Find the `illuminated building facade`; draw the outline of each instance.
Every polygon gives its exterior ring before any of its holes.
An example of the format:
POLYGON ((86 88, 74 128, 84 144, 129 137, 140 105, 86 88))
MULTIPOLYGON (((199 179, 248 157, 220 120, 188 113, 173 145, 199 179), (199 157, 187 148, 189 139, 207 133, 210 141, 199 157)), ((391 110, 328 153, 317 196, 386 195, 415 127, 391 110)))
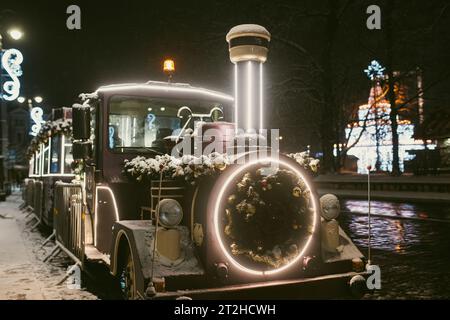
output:
MULTIPOLYGON (((385 98, 386 92, 383 92, 382 86, 378 83, 372 87, 368 103, 359 106, 356 121, 349 123, 345 131, 348 146, 354 145, 347 154, 352 155, 358 158, 358 163, 357 167, 358 173, 367 173, 367 166, 370 165, 374 168, 376 168, 377 157, 379 157, 379 169, 383 171, 391 171, 393 155, 392 152, 392 139, 391 122, 389 117, 390 113, 390 104, 385 98)), ((424 141, 414 139, 414 124, 409 120, 397 118, 398 125, 399 147, 399 163, 400 169, 403 173, 405 161, 413 160, 415 155, 409 151, 425 149, 424 141)), ((436 147, 434 144, 429 143, 426 148, 433 149, 436 147)))

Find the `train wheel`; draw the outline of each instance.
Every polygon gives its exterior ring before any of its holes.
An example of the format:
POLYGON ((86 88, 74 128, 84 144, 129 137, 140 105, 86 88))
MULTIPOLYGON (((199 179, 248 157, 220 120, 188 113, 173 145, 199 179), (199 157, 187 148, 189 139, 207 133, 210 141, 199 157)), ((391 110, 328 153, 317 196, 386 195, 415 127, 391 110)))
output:
POLYGON ((132 300, 136 298, 135 274, 135 271, 133 258, 129 248, 128 248, 124 254, 124 259, 121 265, 121 269, 119 272, 119 286, 123 299, 128 300, 132 300))

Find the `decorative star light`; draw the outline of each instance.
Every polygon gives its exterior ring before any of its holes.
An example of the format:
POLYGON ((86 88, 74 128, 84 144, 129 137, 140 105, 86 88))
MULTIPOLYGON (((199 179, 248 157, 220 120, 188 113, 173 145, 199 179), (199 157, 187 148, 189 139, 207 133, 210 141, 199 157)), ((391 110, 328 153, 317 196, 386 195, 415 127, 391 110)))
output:
POLYGON ((369 78, 369 79, 373 80, 381 78, 385 77, 384 76, 384 72, 386 68, 381 65, 378 61, 375 60, 374 59, 364 71, 369 78))

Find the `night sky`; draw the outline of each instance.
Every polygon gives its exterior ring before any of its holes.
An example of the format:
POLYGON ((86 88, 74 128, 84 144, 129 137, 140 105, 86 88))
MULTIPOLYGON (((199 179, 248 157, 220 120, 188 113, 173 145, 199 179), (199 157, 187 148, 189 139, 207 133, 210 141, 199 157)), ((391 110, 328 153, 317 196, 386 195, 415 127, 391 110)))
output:
MULTIPOLYGON (((232 93, 232 65, 229 60, 225 35, 232 26, 242 23, 256 23, 264 26, 273 34, 266 70, 266 86, 271 126, 284 128, 290 134, 302 132, 292 143, 301 146, 314 140, 320 132, 314 124, 324 90, 319 69, 331 63, 333 91, 337 103, 351 108, 367 99, 370 83, 362 71, 372 59, 386 60, 385 29, 370 31, 366 28, 366 7, 378 3, 384 11, 387 1, 338 1, 339 7, 344 9, 339 17, 339 27, 334 34, 331 55, 327 55, 330 31, 326 27, 327 16, 330 11, 330 1, 150 1, 31 1, 13 0, 0 3, 0 21, 6 49, 13 46, 22 50, 24 57, 23 96, 42 95, 47 108, 72 105, 80 92, 92 92, 101 85, 125 82, 143 82, 149 80, 166 80, 160 66, 164 58, 173 57, 177 65, 176 81, 232 93), (74 3, 81 7, 81 30, 70 31, 66 27, 66 7, 74 3), (19 42, 13 42, 5 36, 5 29, 12 25, 20 26, 26 36, 19 42)), ((448 1, 396 1, 394 5, 394 68, 403 72, 419 66, 424 70, 424 83, 434 85, 426 93, 429 110, 449 104, 450 12, 448 1)))

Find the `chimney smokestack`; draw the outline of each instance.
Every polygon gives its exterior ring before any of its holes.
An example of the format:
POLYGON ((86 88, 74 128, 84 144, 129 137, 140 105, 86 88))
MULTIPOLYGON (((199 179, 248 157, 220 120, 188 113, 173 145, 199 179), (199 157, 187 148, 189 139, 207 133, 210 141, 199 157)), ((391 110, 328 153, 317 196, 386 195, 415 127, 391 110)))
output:
POLYGON ((237 129, 242 129, 246 132, 251 133, 264 129, 264 107, 263 103, 264 99, 263 90, 263 63, 267 60, 268 47, 270 40, 270 34, 263 26, 252 24, 244 24, 233 27, 228 33, 226 39, 229 44, 230 61, 235 65, 234 75, 235 87, 235 120, 237 129))

